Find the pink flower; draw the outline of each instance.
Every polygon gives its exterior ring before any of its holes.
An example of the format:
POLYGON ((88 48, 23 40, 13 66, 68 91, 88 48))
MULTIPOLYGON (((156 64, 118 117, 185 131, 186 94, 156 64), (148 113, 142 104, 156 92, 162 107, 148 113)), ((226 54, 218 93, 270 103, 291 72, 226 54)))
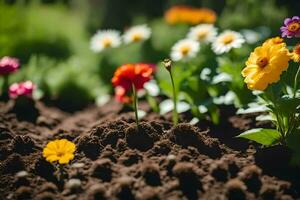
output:
POLYGON ((12 84, 9 88, 9 94, 10 98, 15 99, 21 96, 25 96, 31 98, 32 98, 32 94, 34 90, 36 87, 37 86, 30 81, 26 81, 24 82, 16 83, 12 84))
POLYGON ((293 37, 300 37, 300 17, 298 16, 294 16, 291 18, 286 18, 284 21, 284 27, 283 25, 280 29, 282 33, 282 37, 292 38, 293 37))
POLYGON ((18 59, 9 57, 3 57, 0 61, 0 75, 6 75, 14 72, 18 70, 20 64, 19 63, 18 59))

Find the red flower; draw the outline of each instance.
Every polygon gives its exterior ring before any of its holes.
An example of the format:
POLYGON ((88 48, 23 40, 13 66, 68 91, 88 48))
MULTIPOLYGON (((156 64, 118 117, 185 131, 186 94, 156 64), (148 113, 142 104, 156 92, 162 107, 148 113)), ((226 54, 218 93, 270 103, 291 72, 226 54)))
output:
POLYGON ((153 72, 156 72, 156 64, 150 63, 136 63, 136 65, 148 66, 148 67, 152 68, 153 72))
POLYGON ((115 86, 115 100, 121 103, 130 103, 132 102, 132 98, 131 97, 126 95, 126 90, 122 87, 121 86, 117 86, 116 88, 115 86))
POLYGON ((19 63, 18 59, 7 57, 2 57, 4 58, 0 59, 0 75, 6 75, 14 72, 18 70, 20 64, 19 63))
POLYGON ((141 63, 137 63, 139 64, 126 64, 119 67, 116 71, 113 78, 112 77, 112 82, 115 87, 119 86, 123 87, 126 91, 128 91, 132 89, 132 84, 134 84, 135 88, 138 90, 143 88, 144 84, 150 80, 151 80, 154 69, 152 65, 141 63))
POLYGON ((33 92, 36 87, 31 81, 24 81, 26 82, 16 83, 12 84, 9 88, 9 94, 10 98, 16 99, 17 98, 20 96, 26 96, 31 98, 33 92))

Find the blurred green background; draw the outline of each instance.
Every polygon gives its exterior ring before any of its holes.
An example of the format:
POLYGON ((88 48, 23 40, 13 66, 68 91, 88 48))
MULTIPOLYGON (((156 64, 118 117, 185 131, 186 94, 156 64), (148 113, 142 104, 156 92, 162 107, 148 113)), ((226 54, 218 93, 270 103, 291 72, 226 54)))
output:
POLYGON ((179 39, 184 37, 188 29, 188 25, 179 25, 175 27, 166 24, 162 18, 165 10, 174 5, 182 4, 200 7, 207 7, 212 9, 217 13, 218 17, 216 26, 223 30, 229 28, 234 30, 247 29, 254 29, 261 26, 268 27, 271 35, 280 35, 279 28, 286 17, 299 14, 300 6, 300 0, 185 0, 84 0, 22 0, 2 0, 0 4, 0 57, 10 56, 19 58, 22 64, 20 72, 13 75, 11 82, 29 79, 37 83, 46 102, 53 102, 67 110, 78 109, 106 94, 112 92, 110 81, 113 71, 118 65, 128 62, 146 62, 157 63, 169 54, 170 47, 179 39), (143 43, 130 45, 99 54, 92 52, 89 47, 90 38, 97 30, 110 28, 122 31, 133 24, 147 23, 152 29, 152 36, 150 40, 143 43))

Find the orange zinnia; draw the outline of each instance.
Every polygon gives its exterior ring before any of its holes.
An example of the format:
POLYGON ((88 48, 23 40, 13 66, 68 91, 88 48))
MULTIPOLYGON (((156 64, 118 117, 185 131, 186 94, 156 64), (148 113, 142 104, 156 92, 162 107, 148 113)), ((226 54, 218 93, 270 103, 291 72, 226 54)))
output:
POLYGON ((170 24, 185 23, 194 25, 202 23, 214 23, 216 20, 216 14, 213 10, 206 8, 196 8, 188 6, 178 5, 180 6, 174 6, 169 9, 165 12, 165 20, 170 24))
POLYGON ((113 78, 112 77, 112 82, 115 87, 120 86, 123 88, 127 91, 132 89, 132 85, 134 85, 137 90, 142 89, 145 83, 151 80, 154 69, 152 65, 150 64, 144 64, 140 63, 142 64, 126 64, 119 67, 116 71, 113 78))

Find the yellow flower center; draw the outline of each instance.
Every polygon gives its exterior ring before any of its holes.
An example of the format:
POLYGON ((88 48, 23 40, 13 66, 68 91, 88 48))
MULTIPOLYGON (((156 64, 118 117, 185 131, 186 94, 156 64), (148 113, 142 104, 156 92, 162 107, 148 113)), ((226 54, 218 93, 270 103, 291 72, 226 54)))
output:
POLYGON ((185 57, 189 52, 190 50, 190 47, 188 46, 183 46, 183 48, 182 46, 180 50, 181 52, 185 57))
POLYGON ((297 31, 300 29, 300 23, 298 22, 294 22, 288 25, 288 30, 292 32, 296 32, 297 31))
POLYGON ((65 153, 61 151, 58 151, 57 154, 58 157, 62 157, 65 153))
POLYGON ((137 42, 141 40, 142 38, 143 37, 139 34, 135 34, 132 36, 132 40, 135 42, 137 42))
POLYGON ((208 33, 207 31, 202 31, 197 34, 199 40, 202 40, 206 38, 208 33))
POLYGON ((222 42, 226 45, 232 43, 234 39, 234 36, 230 34, 229 34, 225 36, 224 36, 222 40, 222 42))
POLYGON ((266 57, 262 57, 257 59, 256 63, 259 67, 264 68, 268 63, 268 59, 266 57))
POLYGON ((111 47, 112 43, 111 39, 107 38, 102 41, 104 48, 108 48, 111 47))

